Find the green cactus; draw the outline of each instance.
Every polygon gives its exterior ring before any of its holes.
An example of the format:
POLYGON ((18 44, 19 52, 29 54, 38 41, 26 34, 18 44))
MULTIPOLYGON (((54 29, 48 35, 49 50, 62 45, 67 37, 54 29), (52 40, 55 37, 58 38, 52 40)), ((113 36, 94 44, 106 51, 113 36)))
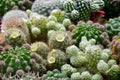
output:
POLYGON ((81 73, 81 80, 91 80, 92 78, 91 74, 89 73, 91 72, 85 71, 81 73))
POLYGON ((92 76, 92 80, 103 80, 103 78, 101 74, 95 74, 92 76))
POLYGON ((28 17, 26 13, 24 11, 20 10, 11 10, 9 11, 5 14, 4 14, 2 22, 6 21, 8 19, 13 17, 25 19, 28 19, 28 17))
POLYGON ((113 36, 118 34, 120 31, 120 22, 119 24, 120 20, 120 17, 112 19, 109 19, 108 23, 105 24, 105 30, 108 34, 110 38, 111 40, 113 36))
POLYGON ((43 60, 37 55, 36 57, 36 53, 32 53, 28 50, 23 48, 18 48, 16 47, 15 49, 11 49, 7 51, 3 51, 0 56, 0 73, 7 74, 16 75, 14 74, 18 75, 17 74, 21 76, 22 76, 21 71, 21 69, 24 76, 24 72, 28 72, 32 71, 36 73, 39 72, 41 73, 39 74, 43 74, 44 73, 46 69, 45 68, 42 64, 40 64, 39 65, 38 60, 39 62, 43 60), (37 60, 36 58, 37 56, 37 60))
POLYGON ((63 8, 68 16, 72 19, 71 20, 75 22, 76 19, 76 22, 80 20, 87 21, 88 21, 91 15, 91 12, 96 11, 100 9, 102 9, 100 8, 104 6, 104 2, 101 0, 96 1, 92 0, 66 0, 65 2, 64 0, 63 7, 63 8))
POLYGON ((120 80, 120 67, 117 65, 113 65, 110 69, 106 71, 107 77, 108 75, 108 80, 120 80))
POLYGON ((63 72, 67 74, 69 77, 72 73, 76 73, 77 71, 77 69, 72 67, 70 64, 65 64, 61 66, 61 72, 63 72))
POLYGON ((65 53, 63 51, 55 49, 54 49, 48 54, 47 58, 50 68, 59 68, 68 61, 67 60, 65 53))
POLYGON ((47 56, 50 50, 47 44, 43 42, 34 42, 36 43, 32 43, 31 46, 31 51, 33 51, 37 53, 45 59, 47 59, 47 56))
POLYGON ((108 65, 110 69, 113 65, 117 65, 117 61, 112 59, 111 58, 108 62, 108 65))
POLYGON ((79 72, 75 72, 77 73, 73 73, 71 76, 71 80, 80 80, 81 79, 80 74, 79 72))
POLYGON ((23 44, 27 42, 25 34, 20 30, 15 28, 11 28, 5 32, 5 39, 6 43, 14 47, 15 48, 17 46, 21 47, 23 44))
POLYGON ((52 35, 49 37, 48 43, 50 47, 50 48, 55 49, 65 50, 67 47, 71 45, 71 37, 64 31, 56 31, 50 34, 52 35))
POLYGON ((32 1, 30 0, 25 0, 27 1, 21 0, 0 0, 1 4, 0 2, 0 15, 4 15, 7 11, 14 9, 18 9, 25 10, 31 7, 32 3, 32 1))
POLYGON ((33 4, 31 10, 34 12, 36 12, 43 15, 48 16, 49 16, 49 15, 53 9, 57 9, 61 8, 62 1, 60 0, 43 0, 45 1, 41 0, 36 0, 33 4))
POLYGON ((54 71, 47 71, 47 73, 43 75, 43 80, 58 80, 62 79, 69 80, 69 79, 66 74, 61 72, 57 69, 52 70, 54 71))
POLYGON ((73 39, 76 39, 76 45, 78 46, 81 40, 82 36, 86 36, 88 40, 94 38, 92 39, 96 39, 97 42, 96 43, 100 44, 104 41, 103 40, 101 37, 102 33, 100 29, 96 26, 94 24, 84 23, 86 24, 82 23, 84 24, 78 24, 76 28, 74 28, 72 32, 73 32, 73 39))

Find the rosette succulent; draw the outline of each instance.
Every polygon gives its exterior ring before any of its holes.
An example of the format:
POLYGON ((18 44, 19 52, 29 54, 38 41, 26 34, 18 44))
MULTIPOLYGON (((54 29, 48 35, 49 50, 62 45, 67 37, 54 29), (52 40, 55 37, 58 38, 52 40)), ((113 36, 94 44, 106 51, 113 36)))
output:
POLYGON ((8 75, 12 74, 10 75, 16 75, 14 74, 22 76, 23 75, 24 75, 25 72, 36 72, 34 73, 40 72, 38 73, 43 74, 46 69, 45 68, 42 64, 38 63, 43 60, 41 58, 41 57, 37 55, 36 57, 36 53, 32 53, 28 50, 23 48, 17 48, 13 49, 9 49, 11 50, 1 52, 0 59, 0 73, 8 75), (37 56, 37 60, 36 58, 37 56))
POLYGON ((32 1, 30 0, 0 0, 1 4, 0 2, 0 15, 4 15, 7 11, 14 9, 18 9, 25 10, 30 8, 32 4, 32 1))

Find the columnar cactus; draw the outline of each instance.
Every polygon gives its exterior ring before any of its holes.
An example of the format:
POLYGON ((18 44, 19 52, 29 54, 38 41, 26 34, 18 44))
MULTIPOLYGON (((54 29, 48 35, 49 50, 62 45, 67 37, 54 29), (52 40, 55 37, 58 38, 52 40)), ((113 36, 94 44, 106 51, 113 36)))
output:
POLYGON ((36 53, 32 53, 28 50, 23 48, 14 48, 16 49, 11 49, 7 51, 3 51, 0 56, 0 73, 6 74, 10 74, 13 75, 17 74, 22 76, 21 72, 18 71, 22 71, 23 73, 25 72, 29 72, 31 71, 37 73, 37 72, 41 74, 43 74, 45 70, 45 67, 41 64, 38 63, 38 61, 42 61, 40 57, 40 56, 37 55, 38 58, 36 60, 35 54, 36 56, 36 53))
POLYGON ((57 9, 61 8, 62 1, 60 0, 43 0, 45 1, 41 0, 36 0, 33 4, 31 10, 34 12, 36 12, 43 15, 48 16, 51 12, 53 9, 57 9))
POLYGON ((4 15, 7 11, 14 9, 20 9, 25 10, 31 7, 32 3, 32 1, 30 0, 0 0, 1 4, 0 2, 0 9, 1 7, 0 12, 1 12, 0 15, 4 15))
POLYGON ((67 14, 73 21, 75 20, 79 21, 78 20, 88 21, 90 17, 91 13, 91 12, 96 11, 100 9, 104 6, 104 4, 103 0, 99 0, 95 1, 91 0, 66 0, 65 2, 64 0, 63 7, 63 8, 67 14))
POLYGON ((64 31, 56 31, 50 34, 52 35, 49 37, 48 43, 50 47, 50 48, 55 49, 65 50, 67 47, 71 45, 71 37, 64 31))

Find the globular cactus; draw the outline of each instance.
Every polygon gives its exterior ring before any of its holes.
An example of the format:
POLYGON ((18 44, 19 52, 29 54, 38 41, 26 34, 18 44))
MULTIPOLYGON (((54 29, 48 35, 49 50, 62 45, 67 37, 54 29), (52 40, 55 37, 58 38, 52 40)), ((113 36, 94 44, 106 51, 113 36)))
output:
POLYGON ((5 39, 6 43, 10 45, 15 48, 16 46, 20 47, 25 43, 27 43, 26 37, 24 33, 20 30, 15 28, 11 28, 5 32, 5 39))
POLYGON ((52 35, 49 37, 48 43, 50 47, 50 48, 55 49, 65 50, 67 47, 71 45, 71 36, 70 36, 64 31, 56 31, 50 34, 52 35))
POLYGON ((3 22, 10 18, 14 17, 19 18, 28 19, 28 17, 26 13, 24 11, 20 10, 11 10, 9 11, 5 14, 4 14, 2 22, 3 22))
POLYGON ((23 48, 14 48, 16 49, 11 49, 7 51, 3 51, 0 56, 0 73, 8 75, 12 74, 10 75, 15 75, 15 74, 20 76, 24 75, 25 72, 32 72, 39 73, 41 76, 45 71, 46 69, 45 68, 42 64, 38 63, 39 60, 39 62, 41 61, 42 63, 41 57, 37 55, 37 60, 34 55, 37 53, 32 53, 28 50, 23 48), (22 74, 21 72, 22 70, 22 74))
POLYGON ((92 38, 95 39, 96 39, 97 42, 95 43, 102 44, 103 42, 103 38, 101 37, 102 33, 102 31, 95 25, 88 22, 89 23, 83 23, 79 24, 79 22, 76 28, 74 28, 72 32, 73 32, 73 39, 76 39, 76 45, 78 46, 81 40, 82 36, 86 36, 88 40, 92 38))
POLYGON ((101 74, 95 74, 92 76, 92 80, 103 80, 103 78, 101 74))
POLYGON ((50 50, 47 44, 43 42, 34 42, 36 43, 32 43, 30 47, 32 49, 30 50, 37 53, 45 59, 47 59, 47 56, 50 50))
POLYGON ((54 71, 47 71, 47 73, 43 75, 43 80, 61 80, 62 79, 69 80, 69 79, 65 73, 61 72, 57 69, 52 70, 54 71))
POLYGON ((66 54, 62 51, 57 49, 53 49, 52 51, 48 53, 47 60, 49 64, 50 68, 59 68, 64 64, 67 62, 66 54))
POLYGON ((91 72, 85 71, 81 73, 81 80, 91 80, 92 79, 92 75, 89 73, 91 72))
POLYGON ((72 74, 77 72, 77 69, 72 67, 70 64, 65 64, 61 66, 61 72, 63 72, 67 74, 68 76, 72 75, 72 74))
POLYGON ((88 1, 84 0, 85 1, 78 0, 66 0, 65 2, 64 0, 63 7, 63 8, 68 16, 72 19, 71 20, 75 22, 75 19, 77 21, 81 20, 86 21, 88 21, 91 15, 91 12, 97 11, 103 7, 104 6, 104 2, 101 0, 96 1, 90 0, 86 0, 88 1))
POLYGON ((32 1, 30 0, 18 0, 20 1, 16 0, 0 0, 1 4, 0 2, 0 9, 1 7, 0 12, 1 12, 0 15, 4 15, 7 11, 14 9, 18 9, 25 10, 31 7, 32 3, 32 1))
POLYGON ((71 80, 80 80, 81 79, 80 74, 79 72, 75 72, 77 73, 73 73, 71 76, 71 80))
POLYGON ((116 37, 116 38, 112 40, 112 42, 110 44, 110 48, 112 52, 112 56, 111 57, 117 61, 119 64, 120 62, 120 58, 119 60, 120 55, 119 50, 120 52, 120 43, 119 39, 120 39, 119 35, 117 36, 116 37))
POLYGON ((48 16, 51 12, 53 9, 57 9, 61 8, 62 2, 61 0, 43 0, 45 1, 41 0, 36 0, 33 4, 31 10, 34 12, 36 12, 43 15, 48 16))
POLYGON ((113 36, 117 35, 120 31, 120 26, 119 28, 120 24, 119 21, 120 23, 120 17, 112 19, 109 19, 108 23, 105 24, 105 30, 108 34, 110 38, 111 40, 113 36))
POLYGON ((106 72, 108 79, 109 80, 120 80, 120 75, 119 77, 120 73, 120 67, 117 65, 113 65, 110 69, 106 71, 106 72))

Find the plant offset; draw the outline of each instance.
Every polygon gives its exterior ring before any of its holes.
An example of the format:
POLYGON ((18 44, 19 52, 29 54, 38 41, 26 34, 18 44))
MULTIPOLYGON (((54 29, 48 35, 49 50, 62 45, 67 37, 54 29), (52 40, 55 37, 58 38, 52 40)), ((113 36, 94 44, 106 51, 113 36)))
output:
POLYGON ((0 80, 58 80, 120 80, 120 12, 118 11, 120 8, 119 4, 120 2, 119 0, 0 0, 0 15, 1 21, 0 46, 0 80), (114 6, 114 10, 109 7, 114 6), (105 12, 105 15, 102 14, 105 12))

